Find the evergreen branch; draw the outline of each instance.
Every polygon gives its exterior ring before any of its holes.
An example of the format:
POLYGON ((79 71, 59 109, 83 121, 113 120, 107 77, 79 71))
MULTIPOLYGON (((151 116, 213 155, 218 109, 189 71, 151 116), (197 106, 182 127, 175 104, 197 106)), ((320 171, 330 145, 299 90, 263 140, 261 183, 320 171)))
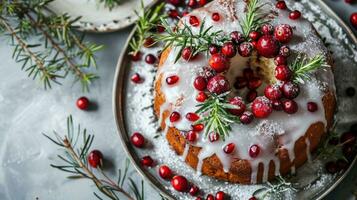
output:
POLYGON ((291 79, 295 82, 305 83, 303 82, 306 80, 310 80, 311 78, 311 73, 316 70, 322 67, 326 67, 327 65, 325 59, 325 57, 321 55, 318 55, 312 58, 313 59, 308 59, 306 55, 300 55, 302 54, 298 55, 298 56, 290 67, 293 73, 293 78, 291 79))
POLYGON ((100 3, 104 4, 105 7, 109 8, 109 10, 111 10, 115 7, 119 5, 121 2, 121 0, 99 0, 100 3))
POLYGON ((262 12, 261 8, 265 6, 267 4, 263 3, 265 4, 260 3, 260 0, 249 0, 251 1, 247 1, 247 10, 245 15, 243 21, 240 22, 242 28, 243 34, 246 38, 248 38, 250 32, 255 31, 263 24, 269 22, 269 18, 268 20, 267 17, 269 13, 262 13, 262 12))
POLYGON ((163 3, 162 3, 157 6, 156 6, 154 10, 150 9, 145 9, 143 1, 141 1, 141 6, 140 11, 135 11, 135 13, 138 17, 138 20, 136 24, 136 32, 134 36, 129 45, 130 45, 132 51, 131 54, 135 54, 140 50, 144 43, 146 38, 150 37, 153 35, 150 31, 155 27, 157 26, 159 21, 160 21, 160 18, 165 18, 166 16, 162 14, 162 10, 163 10, 165 4, 163 3))
POLYGON ((212 26, 205 28, 205 20, 203 20, 200 26, 199 31, 196 35, 188 24, 182 24, 183 28, 179 28, 174 31, 170 26, 168 22, 163 18, 161 21, 167 32, 167 34, 161 35, 157 35, 157 40, 165 43, 164 50, 171 46, 176 46, 179 50, 176 56, 175 63, 179 59, 182 52, 185 47, 190 47, 192 50, 192 57, 201 52, 207 52, 211 44, 215 44, 220 46, 231 39, 228 36, 224 34, 222 30, 218 31, 210 31, 214 27, 212 26))
MULTIPOLYGON (((77 129, 74 128, 73 120, 70 115, 67 119, 67 133, 65 136, 61 136, 55 132, 53 138, 43 133, 44 136, 64 150, 64 155, 57 155, 64 164, 60 165, 51 164, 50 166, 52 167, 71 174, 68 178, 85 178, 90 179, 101 193, 110 199, 115 200, 119 200, 118 194, 120 193, 130 200, 144 200, 144 186, 142 181, 140 189, 131 178, 129 180, 129 185, 134 196, 133 196, 123 188, 123 186, 126 180, 130 161, 126 160, 124 170, 119 170, 119 176, 117 181, 113 181, 102 169, 100 165, 98 170, 103 178, 100 178, 92 171, 93 169, 89 167, 87 157, 95 136, 86 133, 86 128, 82 131, 79 124, 77 129), (79 137, 83 139, 81 145, 76 144, 79 137)), ((96 193, 93 194, 99 199, 102 198, 96 193)))
POLYGON ((1 15, 0 22, 0 27, 2 34, 11 36, 14 47, 14 56, 15 61, 23 63, 23 69, 28 72, 30 76, 34 79, 40 76, 45 88, 51 88, 52 83, 60 84, 59 79, 65 79, 70 72, 74 75, 76 81, 81 81, 84 90, 88 90, 90 82, 98 77, 92 73, 86 72, 85 68, 89 68, 96 65, 94 53, 98 51, 104 46, 90 43, 82 41, 85 38, 73 30, 76 26, 74 25, 80 18, 72 19, 66 14, 60 15, 55 14, 46 6, 54 0, 34 0, 32 1, 5 1, 0 4, 0 11, 1 15), (32 45, 28 44, 30 39, 32 42, 34 39, 43 41, 41 43, 32 45))
POLYGON ((225 100, 229 92, 227 92, 219 95, 213 95, 208 98, 204 103, 198 105, 199 109, 195 112, 205 117, 196 122, 196 124, 204 123, 205 127, 205 136, 207 137, 210 132, 214 132, 219 134, 221 139, 225 141, 225 137, 229 135, 229 131, 231 130, 231 123, 241 123, 238 117, 233 115, 226 110, 230 109, 234 109, 237 107, 229 103, 225 100))
POLYGON ((283 177, 279 175, 279 176, 276 177, 276 179, 275 183, 273 183, 267 182, 264 187, 257 190, 253 193, 253 196, 259 200, 271 199, 282 200, 284 199, 284 193, 288 191, 291 191, 296 192, 297 190, 292 183, 286 181, 283 177))

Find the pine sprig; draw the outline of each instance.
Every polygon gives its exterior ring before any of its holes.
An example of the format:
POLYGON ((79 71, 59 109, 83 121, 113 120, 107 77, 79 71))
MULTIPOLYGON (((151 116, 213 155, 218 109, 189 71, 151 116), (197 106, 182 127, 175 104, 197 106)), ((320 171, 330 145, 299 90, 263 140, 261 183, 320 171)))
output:
POLYGON ((111 10, 115 7, 119 5, 121 2, 121 0, 99 0, 100 3, 104 4, 105 7, 109 8, 109 10, 111 10))
POLYGON ((231 131, 231 124, 236 123, 240 123, 239 118, 233 115, 226 110, 230 109, 234 109, 238 108, 234 105, 230 104, 225 100, 229 92, 218 95, 213 95, 208 98, 204 103, 198 105, 199 109, 195 112, 200 115, 204 117, 197 121, 196 124, 204 123, 205 127, 205 132, 206 138, 209 133, 213 132, 218 133, 223 140, 225 140, 225 136, 229 136, 229 131, 231 131))
POLYGON ((138 16, 138 20, 136 24, 136 32, 134 36, 129 45, 130 45, 131 49, 131 54, 136 54, 140 50, 144 43, 146 38, 153 36, 153 33, 150 32, 153 28, 157 26, 159 21, 160 21, 160 18, 165 18, 165 15, 161 13, 163 9, 165 4, 163 3, 162 3, 157 6, 156 6, 154 10, 150 9, 145 9, 143 1, 141 1, 141 6, 140 11, 135 11, 136 15, 138 16))
POLYGON ((262 12, 262 8, 267 4, 263 3, 260 3, 260 0, 249 0, 251 1, 247 1, 247 10, 245 15, 243 19, 240 24, 242 28, 243 34, 246 38, 248 38, 250 32, 255 31, 263 24, 269 22, 269 21, 268 17, 267 19, 268 13, 266 13, 262 12))
MULTIPOLYGON (((65 136, 60 136, 57 132, 53 131, 54 137, 43 134, 47 138, 62 149, 64 152, 56 157, 64 163, 59 165, 51 164, 52 167, 71 174, 68 178, 85 178, 90 179, 101 193, 110 199, 115 200, 120 200, 118 194, 124 195, 128 200, 144 200, 144 185, 142 180, 140 188, 130 177, 128 185, 131 191, 131 194, 125 190, 124 185, 126 183, 129 165, 129 161, 126 160, 124 169, 119 170, 118 177, 116 181, 109 178, 99 165, 96 172, 89 166, 87 158, 90 149, 94 140, 94 136, 87 133, 86 129, 82 130, 80 124, 76 127, 74 126, 72 117, 70 115, 67 119, 67 132, 65 136), (95 174, 100 174, 101 176, 97 175, 95 174)), ((95 192, 93 194, 99 199, 103 199, 100 195, 95 192)))
POLYGON ((28 76, 41 81, 46 89, 51 87, 52 83, 60 84, 60 79, 66 78, 69 74, 73 74, 75 81, 81 82, 84 90, 88 90, 90 83, 98 77, 94 73, 87 72, 89 68, 96 66, 95 53, 100 50, 103 46, 83 41, 85 36, 74 31, 75 24, 80 18, 72 19, 66 14, 57 15, 50 10, 47 6, 53 0, 35 0, 33 1, 4 1, 0 3, 0 25, 1 35, 9 36, 11 40, 11 44, 14 48, 13 57, 16 62, 22 63, 22 69, 28 72, 28 76), (33 43, 29 41, 40 41, 39 43, 33 43))
POLYGON ((286 198, 284 198, 284 193, 288 191, 296 192, 297 190, 293 184, 287 181, 281 176, 277 176, 276 179, 277 180, 273 183, 267 182, 264 187, 257 190, 253 193, 253 196, 259 200, 272 199, 278 200, 282 200, 286 198))
POLYGON ((292 70, 293 74, 292 81, 297 82, 304 83, 305 80, 310 80, 311 78, 311 73, 316 70, 323 67, 327 67, 326 60, 325 62, 325 57, 321 55, 318 55, 310 59, 305 55, 298 55, 294 62, 290 65, 290 69, 292 70))
POLYGON ((168 22, 164 19, 162 19, 162 25, 166 28, 167 34, 157 36, 158 40, 165 43, 164 50, 171 46, 179 48, 178 52, 175 59, 175 63, 180 57, 181 53, 185 47, 190 47, 192 50, 192 57, 201 52, 207 52, 211 44, 221 45, 225 42, 231 39, 226 35, 224 35, 222 30, 218 31, 212 31, 213 26, 205 28, 205 20, 203 20, 199 28, 199 33, 194 33, 191 28, 191 27, 186 24, 182 24, 183 28, 179 28, 174 31, 170 26, 168 22))

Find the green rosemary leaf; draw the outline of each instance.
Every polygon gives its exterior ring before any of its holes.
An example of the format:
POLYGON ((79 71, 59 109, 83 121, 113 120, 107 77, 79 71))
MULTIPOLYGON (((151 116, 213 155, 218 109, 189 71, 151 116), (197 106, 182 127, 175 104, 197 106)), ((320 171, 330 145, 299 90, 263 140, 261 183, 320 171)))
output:
POLYGON ((248 38, 250 32, 255 31, 263 24, 268 22, 270 20, 267 17, 268 13, 262 13, 262 8, 267 4, 263 3, 260 3, 260 0, 249 0, 251 1, 247 1, 247 11, 243 19, 240 23, 242 28, 243 34, 246 38, 248 38))
POLYGON ((99 0, 100 3, 105 4, 103 5, 111 10, 115 7, 118 6, 121 2, 121 0, 99 0))
POLYGON ((325 57, 321 55, 318 55, 310 59, 305 55, 299 54, 293 63, 293 64, 289 66, 293 73, 293 78, 291 79, 295 82, 305 83, 303 82, 311 79, 311 73, 315 71, 320 68, 326 67, 327 65, 325 59, 325 57))

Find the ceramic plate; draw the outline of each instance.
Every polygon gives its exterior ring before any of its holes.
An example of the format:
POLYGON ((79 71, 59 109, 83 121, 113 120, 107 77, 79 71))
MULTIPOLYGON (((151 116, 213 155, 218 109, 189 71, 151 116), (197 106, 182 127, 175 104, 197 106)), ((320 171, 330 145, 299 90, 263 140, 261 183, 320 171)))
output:
MULTIPOLYGON (((112 32, 126 27, 132 24, 136 21, 137 17, 134 12, 134 10, 140 10, 140 0, 121 0, 122 3, 110 10, 109 8, 105 7, 103 3, 99 3, 99 0, 56 0, 50 4, 50 9, 59 14, 68 13, 72 18, 76 18, 80 16, 81 18, 76 25, 79 27, 79 30, 93 32, 112 32)), ((156 0, 143 0, 145 7, 153 5, 156 0)))

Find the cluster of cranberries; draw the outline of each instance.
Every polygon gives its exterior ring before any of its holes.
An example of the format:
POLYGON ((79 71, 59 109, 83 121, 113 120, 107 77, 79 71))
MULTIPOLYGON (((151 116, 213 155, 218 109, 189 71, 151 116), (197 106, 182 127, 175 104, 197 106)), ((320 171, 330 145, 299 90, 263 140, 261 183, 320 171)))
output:
POLYGON ((342 148, 342 153, 345 159, 339 158, 340 159, 330 161, 325 164, 326 171, 329 173, 336 173, 347 169, 349 165, 349 162, 353 162, 352 161, 356 155, 357 151, 356 147, 357 135, 357 124, 353 124, 355 125, 352 125, 349 131, 345 132, 338 138, 339 137, 334 137, 332 138, 328 141, 330 145, 341 146, 342 148))
MULTIPOLYGON (((166 165, 161 165, 158 170, 158 173, 160 177, 166 180, 170 180, 171 182, 172 187, 176 190, 182 192, 187 192, 191 195, 193 196, 197 196, 200 192, 200 191, 199 187, 193 184, 189 183, 189 182, 184 176, 180 175, 174 175, 174 174, 170 168, 166 165)), ((135 132, 130 138, 130 140, 133 145, 138 148, 144 148, 146 142, 144 137, 141 133, 135 132)), ((144 156, 141 161, 141 165, 148 167, 153 167, 154 165, 154 160, 149 156, 144 156)), ((215 200, 224 200, 225 193, 221 191, 220 191, 216 193, 216 197, 211 200, 217 199, 215 200)), ((204 128, 200 126, 202 125, 195 125, 192 132, 196 131, 200 131, 204 128)), ((190 114, 189 113, 187 117, 193 117, 192 119, 197 118, 194 116, 190 116, 190 114)), ((208 196, 212 196, 213 198, 213 195, 208 195, 206 199, 210 199, 208 196)), ((90 164, 93 166, 97 166, 99 164, 95 165, 90 164)), ((198 200, 203 198, 197 197, 198 200)), ((191 135, 190 137, 195 137, 191 135)), ((98 160, 97 157, 96 160, 98 160)))
POLYGON ((168 4, 169 3, 175 7, 175 8, 169 10, 167 14, 170 18, 174 19, 178 19, 181 17, 186 16, 189 12, 192 9, 204 6, 207 2, 207 0, 189 0, 185 1, 181 0, 168 0, 168 4), (184 9, 179 9, 179 7, 181 7, 184 9))

